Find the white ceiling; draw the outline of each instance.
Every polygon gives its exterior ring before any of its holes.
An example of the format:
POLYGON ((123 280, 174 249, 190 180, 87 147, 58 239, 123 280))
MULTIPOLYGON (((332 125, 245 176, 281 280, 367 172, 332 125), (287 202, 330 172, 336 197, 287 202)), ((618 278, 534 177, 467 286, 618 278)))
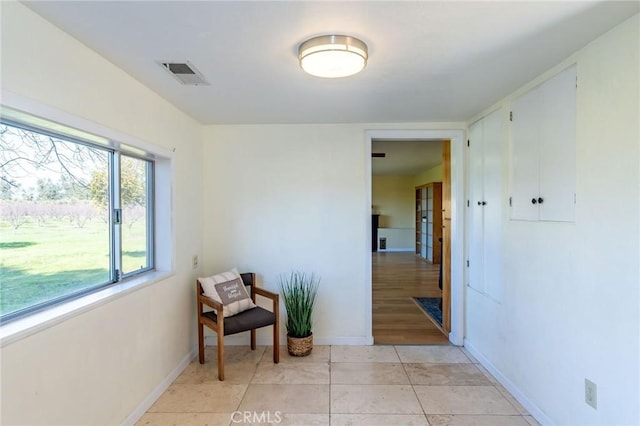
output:
POLYGON ((639 2, 563 2, 494 2, 424 1, 420 2, 236 1, 26 1, 29 7, 114 63, 203 124, 228 124, 464 121, 556 64, 604 32, 640 10, 639 2), (361 74, 344 79, 324 80, 306 75, 297 64, 297 46, 307 38, 328 33, 353 35, 361 39, 369 46, 370 62, 361 74), (157 64, 157 60, 188 60, 205 76, 211 86, 183 86, 157 64))
POLYGON ((372 153, 386 153, 386 158, 371 158, 372 175, 415 175, 425 171, 442 163, 442 140, 372 140, 372 153))

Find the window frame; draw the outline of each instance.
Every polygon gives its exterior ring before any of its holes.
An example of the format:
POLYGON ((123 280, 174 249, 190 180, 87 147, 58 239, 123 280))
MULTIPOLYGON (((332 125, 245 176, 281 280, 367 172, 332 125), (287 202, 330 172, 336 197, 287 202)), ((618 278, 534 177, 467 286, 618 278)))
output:
MULTIPOLYGON (((111 231, 116 235, 111 238, 112 244, 119 243, 119 249, 112 248, 112 253, 115 252, 120 256, 114 256, 112 260, 113 265, 112 270, 115 274, 116 282, 133 277, 137 275, 143 274, 155 269, 155 203, 155 162, 146 158, 123 151, 116 151, 113 155, 113 159, 116 163, 113 167, 113 181, 121 180, 121 155, 138 160, 146 161, 146 204, 153 207, 151 209, 147 208, 145 214, 147 232, 146 233, 147 261, 150 266, 127 273, 123 272, 122 259, 123 248, 122 247, 123 240, 122 235, 122 223, 118 224, 110 217, 111 231)), ((109 211, 111 217, 117 208, 122 216, 123 204, 120 196, 121 186, 113 184, 109 187, 114 190, 109 194, 113 208, 109 211)))
POLYGON ((109 264, 109 281, 95 284, 68 294, 52 298, 0 316, 0 326, 19 320, 82 298, 157 271, 155 227, 156 207, 155 201, 156 155, 110 137, 97 135, 78 128, 59 124, 53 121, 14 109, 5 105, 1 105, 0 124, 58 139, 62 141, 105 151, 108 159, 108 203, 110 259, 109 264), (116 209, 122 210, 121 196, 121 177, 120 160, 122 155, 145 162, 146 188, 145 216, 146 220, 146 259, 147 267, 126 273, 122 273, 122 222, 116 223, 114 215, 116 209), (86 134, 86 138, 76 136, 86 134))

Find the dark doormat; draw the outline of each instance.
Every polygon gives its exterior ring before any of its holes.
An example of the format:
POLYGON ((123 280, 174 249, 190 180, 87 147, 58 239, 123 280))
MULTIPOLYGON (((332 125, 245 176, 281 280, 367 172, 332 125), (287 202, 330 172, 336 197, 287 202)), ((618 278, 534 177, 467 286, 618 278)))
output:
POLYGON ((442 311, 440 307, 442 299, 440 298, 433 298, 413 297, 413 299, 420 308, 439 325, 442 326, 442 311))

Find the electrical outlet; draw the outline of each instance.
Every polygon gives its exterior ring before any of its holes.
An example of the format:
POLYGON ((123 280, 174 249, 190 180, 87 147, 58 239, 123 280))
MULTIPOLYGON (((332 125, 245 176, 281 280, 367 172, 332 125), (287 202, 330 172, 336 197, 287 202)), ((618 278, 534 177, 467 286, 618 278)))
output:
POLYGON ((192 260, 192 268, 195 269, 197 268, 198 264, 198 257, 197 255, 193 255, 192 260))
POLYGON ((589 380, 585 378, 585 402, 589 405, 595 409, 597 409, 597 385, 589 380))

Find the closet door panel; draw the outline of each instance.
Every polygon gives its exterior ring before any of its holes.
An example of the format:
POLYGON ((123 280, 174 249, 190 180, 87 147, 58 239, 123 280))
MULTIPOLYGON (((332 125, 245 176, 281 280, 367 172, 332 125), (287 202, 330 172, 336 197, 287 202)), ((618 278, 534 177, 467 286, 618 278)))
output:
POLYGON ((483 207, 483 221, 484 229, 483 233, 484 271, 484 292, 495 300, 501 300, 502 296, 501 263, 501 256, 502 250, 501 246, 502 236, 503 204, 504 197, 503 186, 505 121, 502 110, 498 110, 488 116, 484 120, 484 152, 484 199, 486 203, 483 207))
POLYGON ((540 154, 540 193, 543 203, 539 205, 540 213, 540 220, 561 221, 574 221, 576 166, 575 162, 576 118, 576 70, 575 66, 564 71, 544 84, 541 88, 544 106, 541 116, 540 154))
POLYGON ((542 106, 542 97, 538 90, 534 90, 513 101, 512 107, 513 121, 512 126, 511 189, 512 197, 511 218, 519 220, 538 220, 539 216, 538 204, 531 201, 538 198, 539 178, 539 142, 540 136, 539 117, 542 106))
POLYGON ((483 279, 484 275, 483 268, 484 258, 483 239, 483 208, 481 203, 484 199, 483 184, 484 162, 483 150, 484 140, 484 128, 483 119, 469 127, 469 205, 468 209, 470 217, 469 244, 469 280, 467 285, 483 293, 484 287, 483 279))

